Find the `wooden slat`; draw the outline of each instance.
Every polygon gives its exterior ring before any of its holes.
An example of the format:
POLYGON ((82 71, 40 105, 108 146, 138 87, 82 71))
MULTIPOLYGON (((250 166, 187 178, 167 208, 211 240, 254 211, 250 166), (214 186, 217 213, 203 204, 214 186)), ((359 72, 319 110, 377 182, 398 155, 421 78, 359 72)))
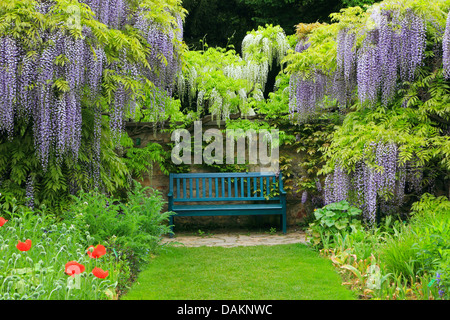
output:
POLYGON ((209 178, 209 195, 208 195, 211 199, 212 197, 212 178, 209 178))
POLYGON ((199 187, 199 178, 196 178, 196 198, 200 198, 199 187))
POLYGON ((225 198, 225 178, 223 177, 221 178, 222 190, 222 197, 225 198))
POLYGON ((176 199, 177 197, 179 200, 180 196, 180 179, 176 179, 177 183, 177 195, 176 199))
POLYGON ((259 190, 262 192, 258 195, 261 197, 264 197, 264 185, 262 177, 260 177, 259 180, 259 190))
POLYGON ((218 179, 216 176, 215 181, 215 194, 216 198, 219 198, 220 196, 218 184, 218 179))
POLYGON ((193 195, 193 191, 192 178, 190 178, 189 181, 189 198, 194 198, 193 195))
POLYGON ((186 199, 187 199, 186 194, 186 180, 184 177, 183 182, 183 198, 186 199))
POLYGON ((206 191, 206 185, 205 178, 203 178, 202 181, 203 198, 206 198, 205 191, 206 193, 205 189, 206 191))

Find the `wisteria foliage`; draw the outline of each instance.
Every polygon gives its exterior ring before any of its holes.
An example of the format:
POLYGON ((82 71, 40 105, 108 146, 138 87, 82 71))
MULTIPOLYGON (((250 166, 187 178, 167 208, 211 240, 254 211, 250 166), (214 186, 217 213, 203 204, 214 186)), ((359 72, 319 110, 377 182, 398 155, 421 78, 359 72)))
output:
POLYGON ((243 115, 252 114, 252 110, 248 106, 248 100, 253 99, 257 101, 264 99, 263 92, 267 82, 268 74, 274 62, 281 67, 283 58, 290 47, 283 29, 277 26, 266 25, 250 32, 245 36, 242 42, 242 55, 237 54, 234 50, 228 50, 221 48, 209 48, 204 51, 196 51, 188 52, 186 66, 183 71, 178 77, 177 86, 179 97, 183 100, 187 96, 189 104, 196 102, 198 112, 207 109, 215 119, 228 119, 230 114, 239 112, 243 115))
MULTIPOLYGON (((290 68, 290 111, 293 118, 310 120, 315 118, 321 107, 336 106, 340 108, 356 107, 368 111, 379 107, 390 108, 396 96, 407 89, 418 77, 418 69, 424 65, 427 40, 427 25, 435 25, 442 29, 439 22, 414 6, 407 7, 400 3, 385 1, 360 15, 362 23, 349 23, 345 16, 340 23, 323 27, 331 33, 335 44, 322 51, 322 55, 317 59, 310 59, 315 50, 324 49, 316 42, 325 39, 317 36, 314 43, 304 38, 300 39, 296 48, 298 60, 289 57, 296 62, 296 68, 290 68), (320 59, 328 62, 319 67, 320 59), (334 55, 323 57, 334 50, 334 55), (335 103, 324 104, 334 99, 335 103)), ((362 157, 358 148, 352 160, 360 159, 355 163, 342 163, 334 156, 332 173, 327 172, 323 194, 325 204, 340 201, 345 199, 361 209, 368 224, 374 226, 378 209, 383 213, 398 212, 398 208, 407 203, 405 193, 422 194, 423 168, 419 165, 420 161, 413 157, 406 160, 399 150, 404 149, 400 138, 394 142, 387 142, 378 136, 375 141, 366 145, 362 157)), ((450 17, 446 16, 446 30, 442 34, 442 52, 439 53, 440 40, 439 36, 428 41, 434 41, 435 64, 442 57, 444 78, 450 79, 450 17)), ((361 143, 363 138, 356 132, 354 136, 341 138, 340 143, 361 143)))
MULTIPOLYGON (((162 28, 162 23, 158 24, 143 14, 144 8, 132 13, 127 0, 82 0, 92 11, 96 19, 111 29, 122 29, 127 24, 133 26, 141 32, 150 47, 147 65, 131 61, 127 56, 128 52, 122 46, 122 52, 118 54, 118 59, 108 59, 104 46, 98 44, 97 36, 89 26, 80 25, 81 30, 80 34, 73 33, 71 29, 64 27, 42 30, 42 45, 30 49, 23 39, 6 34, 0 35, 0 133, 5 133, 11 138, 14 134, 14 124, 19 118, 32 122, 33 126, 36 151, 44 170, 47 166, 50 153, 54 152, 58 157, 69 156, 77 159, 81 141, 81 135, 83 99, 88 99, 93 105, 102 94, 105 71, 115 79, 108 88, 114 95, 109 110, 103 110, 110 114, 110 122, 112 131, 117 137, 122 129, 125 113, 136 105, 129 85, 124 81, 116 80, 122 77, 143 82, 148 81, 170 94, 180 65, 175 41, 182 42, 182 20, 180 15, 174 18, 176 26, 162 28)), ((45 15, 51 15, 55 2, 49 1, 36 2, 35 10, 45 15)), ((101 139, 101 116, 96 116, 96 130, 95 139, 101 139)), ((94 141, 96 157, 99 161, 99 141, 94 141)), ((96 114, 101 114, 102 110, 98 109, 96 114)))
MULTIPOLYGON (((292 114, 299 113, 302 118, 308 117, 312 111, 318 110, 318 106, 326 95, 331 99, 335 99, 339 107, 349 106, 355 102, 356 98, 361 102, 373 106, 380 100, 385 106, 390 102, 399 88, 399 84, 405 81, 410 82, 414 80, 416 71, 423 63, 426 41, 426 24, 423 17, 411 9, 404 11, 384 8, 380 6, 375 8, 370 16, 367 29, 362 30, 345 24, 338 30, 335 40, 336 44, 335 69, 332 73, 314 71, 318 67, 312 64, 308 83, 299 80, 303 74, 294 72, 291 76, 291 106, 290 110, 292 114), (321 89, 323 83, 327 83, 326 90, 313 98, 317 107, 311 108, 311 98, 309 93, 311 85, 317 83, 321 89), (323 79, 323 74, 327 74, 327 80, 323 79)), ((311 47, 307 39, 301 38, 297 44, 296 51, 300 53, 311 47)), ((446 55, 445 42, 444 36, 444 65, 447 63, 445 59, 446 55)))
POLYGON ((350 201, 353 205, 362 209, 364 218, 368 225, 375 226, 378 207, 385 213, 396 212, 396 210, 404 204, 405 198, 405 190, 415 192, 420 195, 422 190, 421 181, 421 175, 422 169, 412 162, 408 162, 407 165, 400 164, 398 146, 394 143, 388 143, 380 141, 376 143, 373 142, 366 146, 364 158, 356 163, 354 171, 350 172, 346 171, 341 164, 337 164, 333 173, 326 176, 324 190, 324 200, 325 204, 346 200, 350 201))

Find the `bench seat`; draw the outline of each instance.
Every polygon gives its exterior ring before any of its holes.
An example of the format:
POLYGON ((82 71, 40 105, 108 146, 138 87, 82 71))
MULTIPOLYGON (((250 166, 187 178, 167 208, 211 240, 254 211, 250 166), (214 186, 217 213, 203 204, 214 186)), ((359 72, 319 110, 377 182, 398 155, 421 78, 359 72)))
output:
POLYGON ((215 205, 174 205, 173 210, 175 212, 180 216, 184 213, 188 213, 192 216, 197 215, 195 216, 209 215, 212 213, 219 214, 219 210, 221 215, 239 215, 245 211, 245 214, 248 215, 255 214, 253 215, 268 214, 274 214, 274 210, 278 212, 283 208, 282 204, 278 203, 270 203, 266 204, 237 204, 215 205))

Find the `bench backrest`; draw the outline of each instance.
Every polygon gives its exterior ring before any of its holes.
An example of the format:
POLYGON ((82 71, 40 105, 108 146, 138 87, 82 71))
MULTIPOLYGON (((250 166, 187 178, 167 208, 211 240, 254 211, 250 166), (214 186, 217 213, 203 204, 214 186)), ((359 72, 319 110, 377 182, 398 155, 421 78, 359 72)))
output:
POLYGON ((279 200, 279 190, 282 189, 282 178, 281 173, 277 174, 269 172, 246 172, 242 173, 182 173, 178 174, 170 173, 170 188, 169 192, 173 194, 173 202, 179 202, 210 201, 237 201, 274 200, 279 200))

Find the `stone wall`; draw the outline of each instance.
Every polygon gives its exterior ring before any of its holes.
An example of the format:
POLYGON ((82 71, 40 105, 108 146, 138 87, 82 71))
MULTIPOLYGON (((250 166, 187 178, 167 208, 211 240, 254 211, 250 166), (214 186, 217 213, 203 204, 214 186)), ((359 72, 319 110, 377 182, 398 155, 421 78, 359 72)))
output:
MULTIPOLYGON (((273 227, 280 228, 279 216, 231 216, 209 217, 185 217, 175 218, 175 222, 176 230, 186 229, 203 230, 222 228, 255 228, 268 231, 273 227)), ((143 147, 150 143, 155 142, 165 146, 172 142, 170 134, 154 128, 152 123, 128 123, 127 130, 131 138, 135 141, 139 139, 140 145, 136 147, 143 147)), ((301 194, 297 194, 288 191, 287 196, 287 223, 288 227, 292 227, 297 226, 305 218, 308 208, 301 203, 301 194)), ((158 190, 162 193, 166 202, 169 189, 169 177, 161 172, 158 164, 155 164, 152 169, 152 174, 144 176, 144 180, 140 181, 144 186, 149 186, 158 190)), ((280 155, 289 155, 292 159, 292 163, 297 164, 301 162, 301 155, 291 148, 282 146, 279 150, 280 155)), ((202 125, 203 131, 211 128, 224 129, 225 123, 218 123, 207 116, 202 119, 202 125)), ((212 172, 210 168, 199 165, 190 165, 190 172, 212 172)), ((249 171, 259 171, 260 168, 256 165, 249 165, 249 171)), ((193 125, 189 130, 193 137, 193 125)), ((300 171, 300 167, 296 165, 292 166, 300 171)), ((164 209, 167 210, 167 203, 164 209)))

